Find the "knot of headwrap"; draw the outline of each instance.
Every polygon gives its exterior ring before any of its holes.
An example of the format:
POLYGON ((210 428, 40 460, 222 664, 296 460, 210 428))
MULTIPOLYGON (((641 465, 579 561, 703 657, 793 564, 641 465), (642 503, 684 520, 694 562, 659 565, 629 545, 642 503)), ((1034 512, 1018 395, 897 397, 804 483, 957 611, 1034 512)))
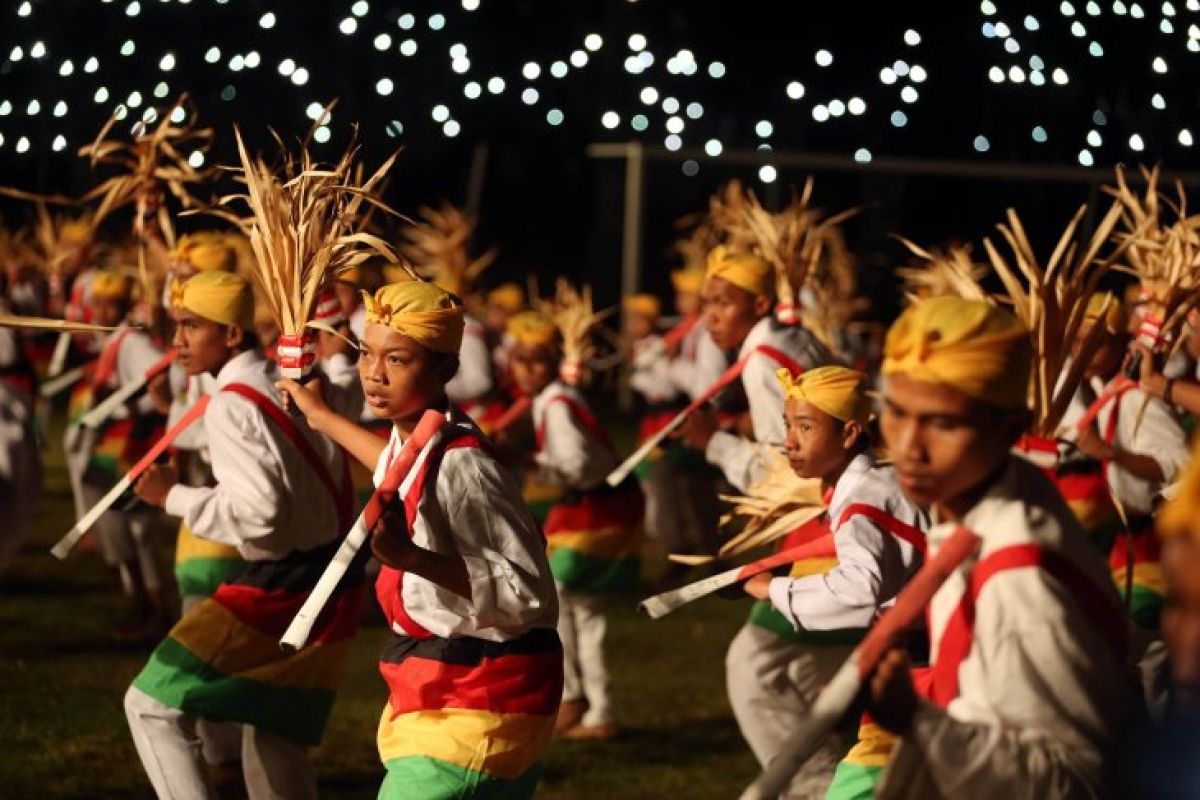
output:
POLYGON ((1028 332, 1012 313, 988 303, 954 297, 938 297, 917 302, 904 312, 887 333, 882 375, 902 374, 918 381, 946 385, 970 397, 1006 409, 1026 409, 1031 360, 1031 344, 1028 332))
POLYGON ((451 294, 431 283, 414 279, 383 286, 373 295, 363 292, 367 323, 385 325, 436 352, 447 353, 459 353, 464 327, 463 310, 451 294))
POLYGON ((786 399, 802 400, 834 418, 843 422, 855 421, 864 426, 869 422, 872 410, 870 398, 866 395, 867 375, 845 367, 831 365, 808 370, 793 378, 791 371, 781 367, 776 374, 786 399))
POLYGON ((182 284, 178 291, 172 286, 172 302, 174 307, 187 310, 205 319, 225 325, 236 324, 245 331, 253 330, 255 315, 254 295, 251 287, 244 278, 234 273, 219 271, 200 272, 182 284))
POLYGON ((707 257, 706 278, 720 278, 756 296, 774 297, 776 292, 776 278, 774 270, 768 262, 759 256, 752 253, 742 252, 731 252, 723 244, 712 249, 707 257))
POLYGON ((534 311, 526 311, 513 315, 507 322, 506 331, 516 341, 522 344, 534 346, 555 346, 558 338, 558 330, 554 322, 544 315, 534 311))

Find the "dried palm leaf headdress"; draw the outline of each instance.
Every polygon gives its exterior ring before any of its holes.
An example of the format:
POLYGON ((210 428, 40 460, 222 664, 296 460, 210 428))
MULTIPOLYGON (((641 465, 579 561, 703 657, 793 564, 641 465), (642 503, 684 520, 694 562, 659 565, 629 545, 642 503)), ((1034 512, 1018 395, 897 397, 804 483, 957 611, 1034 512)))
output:
POLYGON ((457 208, 447 203, 436 209, 428 206, 419 209, 419 220, 404 230, 405 243, 400 247, 403 253, 423 275, 445 290, 461 298, 466 298, 473 291, 477 278, 495 259, 497 254, 494 248, 475 258, 469 255, 469 245, 476 222, 457 208))
POLYGON ((559 331, 563 348, 560 376, 568 384, 581 385, 586 381, 589 365, 595 353, 595 348, 592 336, 597 324, 617 310, 613 307, 599 312, 594 311, 591 288, 587 285, 580 290, 575 289, 567 279, 559 278, 556 283, 555 295, 550 301, 534 297, 532 304, 535 309, 552 321, 559 331))
POLYGON ((971 245, 953 244, 944 247, 927 250, 900 236, 896 238, 920 260, 912 266, 897 268, 897 275, 904 281, 906 298, 911 302, 932 297, 951 296, 980 301, 991 301, 990 295, 983 289, 981 282, 988 272, 987 267, 974 261, 971 245))
POLYGON ((302 377, 311 369, 316 341, 310 325, 321 290, 335 273, 353 268, 378 255, 393 263, 402 260, 384 240, 361 230, 365 208, 378 208, 395 215, 375 194, 399 153, 394 153, 366 180, 358 163, 360 147, 356 132, 340 159, 331 165, 317 164, 309 151, 309 137, 304 140, 295 154, 272 132, 283 159, 279 169, 272 169, 262 158, 249 156, 239 130, 234 128, 241 164, 235 171, 246 185, 246 193, 222 197, 210 212, 238 225, 247 236, 254 254, 252 273, 261 297, 280 331, 279 348, 280 365, 288 377, 302 377), (245 214, 228 210, 235 205, 245 206, 245 214))

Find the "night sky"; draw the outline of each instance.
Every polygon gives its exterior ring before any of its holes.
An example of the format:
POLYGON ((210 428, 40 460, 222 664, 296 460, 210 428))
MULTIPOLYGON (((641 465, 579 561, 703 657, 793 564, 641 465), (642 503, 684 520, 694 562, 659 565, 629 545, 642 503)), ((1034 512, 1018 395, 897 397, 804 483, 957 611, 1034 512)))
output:
MULTIPOLYGON (((845 3, 468 0, 461 2, 178 0, 4 0, 0 19, 0 159, 6 184, 44 191, 81 193, 98 180, 76 153, 114 111, 125 116, 113 131, 123 136, 150 108, 164 108, 186 90, 218 138, 207 163, 231 163, 234 121, 254 147, 267 147, 267 125, 290 137, 302 136, 322 103, 340 100, 314 152, 335 157, 358 121, 371 165, 404 146, 387 198, 404 211, 444 199, 465 203, 470 164, 486 154, 479 243, 502 250, 489 283, 535 271, 591 280, 604 303, 616 299, 624 164, 587 158, 588 143, 639 141, 659 154, 646 169, 645 287, 665 292, 672 219, 703 207, 706 196, 725 180, 739 176, 769 201, 780 202, 808 171, 769 163, 721 163, 721 157, 763 149, 834 156, 833 166, 816 171, 816 200, 829 209, 866 205, 848 231, 882 317, 895 307, 889 268, 903 257, 890 232, 931 245, 949 239, 979 242, 1012 204, 1045 249, 1077 205, 1104 200, 1095 188, 1111 179, 1111 165, 1163 162, 1169 170, 1195 171, 1200 137, 1200 3, 1049 2, 845 3), (971 165, 1014 165, 1071 167, 1038 180, 971 176, 971 165), (921 175, 894 160, 966 162, 947 176, 921 175)), ((5 217, 17 220, 25 210, 8 203, 5 217)))

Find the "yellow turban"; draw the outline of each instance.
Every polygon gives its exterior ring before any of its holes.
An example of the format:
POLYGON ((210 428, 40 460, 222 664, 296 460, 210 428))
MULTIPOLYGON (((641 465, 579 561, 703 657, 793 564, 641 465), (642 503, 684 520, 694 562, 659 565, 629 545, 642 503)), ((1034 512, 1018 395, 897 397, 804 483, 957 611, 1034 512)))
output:
POLYGON ((86 245, 91 241, 93 234, 93 227, 85 218, 65 221, 59 230, 59 238, 62 243, 67 244, 86 245))
POLYGON ((700 293, 706 276, 705 269, 696 266, 672 271, 671 276, 671 281, 676 292, 685 293, 700 293))
POLYGON ((491 290, 486 297, 487 305, 494 305, 511 314, 517 313, 525 304, 525 293, 519 284, 509 282, 501 285, 491 290))
POLYGON ((1124 333, 1128 326, 1128 322, 1124 303, 1112 293, 1106 292, 1097 292, 1090 296, 1085 315, 1085 322, 1094 323, 1103 319, 1106 330, 1110 333, 1124 333))
POLYGON ((233 271, 237 268, 238 251, 230 236, 216 231, 204 231, 181 236, 172 254, 176 259, 189 263, 199 272, 214 271, 233 271))
POLYGON ((448 292, 431 283, 423 281, 408 280, 383 286, 373 295, 363 292, 367 323, 386 325, 437 353, 459 353, 464 327, 463 310, 448 292))
POLYGON ((798 378, 793 378, 791 372, 784 368, 777 369, 777 378, 784 391, 785 398, 802 400, 834 418, 843 422, 855 421, 864 426, 868 423, 871 415, 871 400, 866 396, 867 376, 860 372, 840 366, 824 366, 803 372, 798 378))
POLYGON ((225 325, 236 324, 245 331, 253 330, 255 315, 254 293, 246 280, 235 273, 215 271, 198 273, 183 284, 173 298, 173 306, 192 312, 202 318, 225 325))
POLYGON ((638 294, 624 297, 623 306, 626 312, 632 314, 637 314, 657 320, 661 314, 661 301, 656 296, 647 294, 638 294))
POLYGON ((552 347, 556 345, 558 333, 557 327, 550 319, 535 311, 526 311, 514 315, 508 319, 506 330, 519 343, 528 345, 552 347))
POLYGON ((893 325, 887 334, 882 371, 884 375, 903 374, 917 381, 946 385, 970 397, 1007 409, 1027 408, 1027 392, 1032 356, 1028 332, 1011 312, 984 302, 953 297, 938 297, 920 301, 910 306, 893 325))
POLYGON ((720 278, 756 296, 775 297, 776 279, 774 270, 764 259, 751 253, 730 253, 724 245, 715 247, 709 254, 707 260, 706 279, 715 277, 720 278))
POLYGON ((1161 508, 1156 519, 1156 527, 1159 534, 1163 539, 1184 538, 1189 539, 1196 544, 1200 544, 1200 439, 1198 439, 1188 466, 1183 472, 1175 489, 1174 497, 1161 508))
POLYGON ((92 277, 89 287, 89 293, 92 298, 108 298, 123 301, 129 301, 132 289, 132 281, 129 276, 115 270, 100 270, 92 277))

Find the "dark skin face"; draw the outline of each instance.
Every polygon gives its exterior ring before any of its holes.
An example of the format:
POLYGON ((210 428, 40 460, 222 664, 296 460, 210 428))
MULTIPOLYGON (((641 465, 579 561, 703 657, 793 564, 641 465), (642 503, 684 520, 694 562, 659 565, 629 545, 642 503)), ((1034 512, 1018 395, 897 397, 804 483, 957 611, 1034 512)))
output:
POLYGON ((91 300, 91 305, 94 323, 100 325, 114 327, 120 324, 125 318, 128 312, 128 303, 120 299, 104 296, 94 296, 91 300))
POLYGON ((773 301, 770 297, 755 295, 721 278, 711 277, 706 280, 702 294, 704 309, 704 318, 707 328, 715 343, 723 350, 729 351, 739 348, 751 330, 758 321, 770 313, 773 301))
POLYGON ((936 507, 944 519, 959 520, 985 491, 1006 462, 1011 448, 1026 427, 1025 412, 1005 411, 971 398, 948 386, 917 381, 906 375, 889 375, 885 386, 881 430, 902 489, 909 499, 920 505, 936 507))
POLYGON ((435 352, 386 325, 370 324, 365 328, 358 365, 359 374, 368 405, 377 417, 399 423, 415 422, 426 409, 439 407, 445 404, 445 385, 454 375, 458 368, 457 356, 435 352))
POLYGON ((556 379, 559 364, 557 352, 550 347, 519 342, 512 349, 510 355, 510 367, 514 382, 523 395, 534 397, 556 379))
POLYGON ((1167 542, 1162 551, 1162 563, 1167 581, 1167 591, 1161 620, 1163 636, 1169 650, 1173 683, 1178 694, 1177 699, 1187 703, 1192 711, 1200 707, 1200 546, 1188 539, 1178 539, 1167 542))
POLYGON ((485 311, 484 323, 487 328, 494 333, 501 334, 505 331, 510 314, 508 309, 498 304, 493 303, 487 305, 485 311))
POLYGON ((834 485, 852 459, 862 450, 859 445, 862 427, 854 421, 844 423, 803 400, 788 399, 785 404, 785 420, 787 427, 785 450, 793 471, 802 478, 819 478, 826 487, 834 485))
MULTIPOLYGON (((1085 377, 1097 377, 1106 382, 1110 380, 1117 374, 1126 355, 1129 339, 1128 335, 1124 333, 1112 333, 1106 331, 1101 337, 1100 343, 1088 366, 1085 370, 1085 377)), ((1090 334, 1093 323, 1082 325, 1073 350, 1073 354, 1077 355, 1082 344, 1090 334)))
POLYGON ((703 308, 701 295, 697 292, 685 291, 677 291, 675 295, 675 307, 678 314, 685 317, 700 312, 703 308))
POLYGON ((630 313, 628 316, 627 329, 629 334, 632 339, 637 340, 645 338, 653 333, 655 328, 655 318, 639 313, 630 313))
POLYGON ((235 324, 225 325, 201 317, 185 309, 177 309, 173 315, 177 326, 172 345, 179 352, 178 360, 189 376, 206 373, 215 374, 232 358, 244 349, 245 334, 241 327, 235 324))

